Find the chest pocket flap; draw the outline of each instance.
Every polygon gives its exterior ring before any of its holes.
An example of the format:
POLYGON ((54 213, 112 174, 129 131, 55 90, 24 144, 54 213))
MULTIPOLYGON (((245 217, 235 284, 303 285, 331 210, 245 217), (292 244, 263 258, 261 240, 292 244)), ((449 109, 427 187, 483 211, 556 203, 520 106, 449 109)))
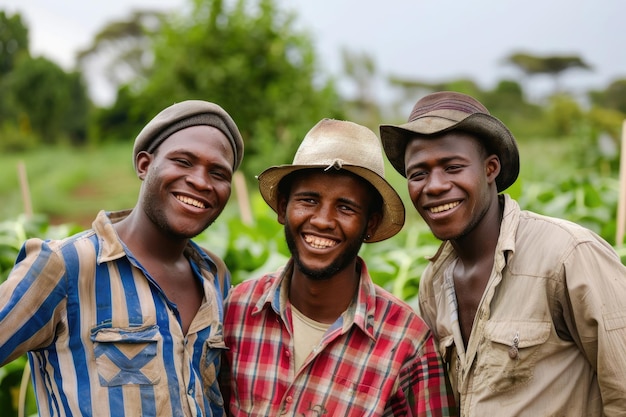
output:
POLYGON ((94 353, 101 386, 117 386, 130 384, 145 385, 154 385, 159 381, 158 364, 157 358, 161 336, 156 325, 134 328, 99 328, 92 330, 91 339, 94 344, 94 353))

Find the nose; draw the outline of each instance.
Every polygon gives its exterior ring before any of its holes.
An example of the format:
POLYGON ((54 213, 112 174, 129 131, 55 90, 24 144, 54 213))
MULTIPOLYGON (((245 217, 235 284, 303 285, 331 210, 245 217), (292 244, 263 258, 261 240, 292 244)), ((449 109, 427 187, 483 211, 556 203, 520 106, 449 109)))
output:
POLYGON ((424 192, 430 194, 439 194, 443 192, 447 191, 452 187, 445 173, 441 170, 434 170, 429 174, 424 187, 424 192))
POLYGON ((193 172, 189 173, 186 177, 186 181, 197 190, 205 190, 213 188, 213 184, 211 176, 202 168, 198 167, 193 172))
POLYGON ((334 222, 333 211, 332 207, 322 204, 318 205, 310 219, 310 223, 314 226, 319 229, 328 229, 334 227, 334 222))

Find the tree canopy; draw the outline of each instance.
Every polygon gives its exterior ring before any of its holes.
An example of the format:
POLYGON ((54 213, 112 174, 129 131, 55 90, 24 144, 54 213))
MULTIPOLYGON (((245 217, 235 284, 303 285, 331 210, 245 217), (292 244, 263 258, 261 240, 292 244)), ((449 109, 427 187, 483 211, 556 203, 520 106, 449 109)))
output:
MULTIPOLYGON (((141 126, 157 112, 175 102, 190 99, 202 99, 218 103, 230 113, 240 128, 245 141, 246 164, 241 168, 255 176, 270 163, 289 163, 300 140, 311 126, 324 117, 341 117, 339 99, 331 79, 321 77, 322 68, 318 67, 312 41, 306 33, 294 29, 294 15, 280 10, 274 0, 224 2, 220 0, 192 0, 192 8, 185 14, 177 14, 164 22, 159 33, 154 39, 154 61, 144 80, 138 79, 121 87, 115 104, 101 115, 101 121, 133 127, 137 133, 141 126), (272 161, 256 160, 259 155, 272 155, 272 161)), ((130 134, 129 130, 115 130, 109 125, 108 135, 130 134)))

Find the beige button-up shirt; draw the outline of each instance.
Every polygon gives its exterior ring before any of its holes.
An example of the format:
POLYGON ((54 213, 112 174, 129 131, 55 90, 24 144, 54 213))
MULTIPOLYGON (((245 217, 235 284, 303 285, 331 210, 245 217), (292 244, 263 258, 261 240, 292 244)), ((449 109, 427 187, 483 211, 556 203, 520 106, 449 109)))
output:
POLYGON ((492 272, 475 317, 472 332, 466 348, 461 337, 452 271, 457 259, 450 243, 444 242, 422 276, 419 295, 421 314, 434 332, 442 356, 445 360, 462 416, 626 416, 626 269, 611 246, 591 231, 570 222, 521 210, 515 201, 505 194, 505 209, 492 272))

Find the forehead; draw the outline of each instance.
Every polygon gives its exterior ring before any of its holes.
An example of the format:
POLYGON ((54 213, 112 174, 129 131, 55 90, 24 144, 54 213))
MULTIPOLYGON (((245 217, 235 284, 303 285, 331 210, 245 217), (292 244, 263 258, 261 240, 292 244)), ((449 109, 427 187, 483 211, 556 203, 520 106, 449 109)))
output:
POLYGON ((427 153, 436 152, 442 154, 461 154, 469 157, 474 156, 478 156, 484 153, 485 149, 481 141, 473 134, 460 131, 452 131, 434 136, 423 136, 419 135, 410 139, 406 149, 405 158, 408 159, 418 156, 423 153, 427 153))

